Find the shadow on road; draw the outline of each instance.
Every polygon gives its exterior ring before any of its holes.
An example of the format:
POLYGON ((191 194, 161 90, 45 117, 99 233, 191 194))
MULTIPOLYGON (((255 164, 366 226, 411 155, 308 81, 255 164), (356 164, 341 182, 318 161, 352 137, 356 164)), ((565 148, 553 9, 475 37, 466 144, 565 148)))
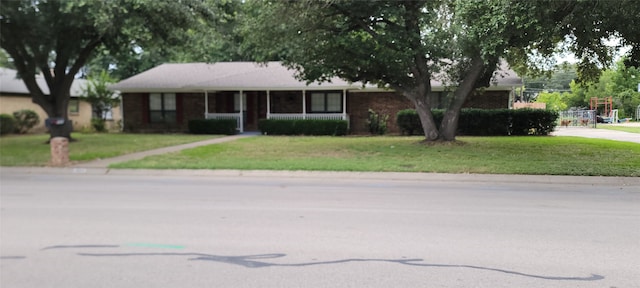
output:
MULTIPOLYGON (((281 263, 269 262, 266 260, 286 257, 288 254, 278 253, 253 255, 231 256, 226 256, 198 253, 79 253, 76 255, 87 257, 148 257, 152 256, 169 257, 179 256, 180 257, 186 257, 190 261, 209 261, 252 268, 277 267, 301 267, 323 265, 332 265, 355 262, 376 262, 391 263, 418 267, 439 268, 450 268, 482 270, 540 279, 562 281, 595 281, 604 279, 606 277, 595 274, 585 277, 573 277, 553 276, 537 275, 502 269, 470 265, 425 263, 420 258, 406 259, 352 258, 329 261, 325 261, 294 263, 281 263)), ((75 245, 73 246, 55 246, 47 247, 41 250, 79 248, 116 248, 120 245, 75 245)))

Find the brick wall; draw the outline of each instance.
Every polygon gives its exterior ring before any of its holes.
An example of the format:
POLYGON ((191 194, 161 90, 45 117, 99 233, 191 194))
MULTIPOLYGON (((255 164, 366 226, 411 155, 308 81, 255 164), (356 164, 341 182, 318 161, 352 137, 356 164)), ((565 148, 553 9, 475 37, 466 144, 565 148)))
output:
MULTIPOLYGON (((204 93, 177 93, 177 100, 183 102, 178 106, 179 122, 174 124, 156 123, 148 123, 148 93, 126 93, 123 95, 124 127, 125 131, 134 132, 182 132, 187 130, 187 124, 190 119, 204 119, 204 93)), ((413 104, 405 97, 394 92, 349 92, 347 98, 347 112, 350 117, 351 134, 368 134, 367 120, 369 107, 381 115, 389 115, 388 124, 388 133, 393 134, 401 133, 396 123, 396 114, 401 110, 414 108, 413 104)), ((509 91, 482 91, 468 98, 463 106, 468 107, 488 109, 508 108, 509 91)), ((302 113, 302 100, 300 91, 274 91, 270 93, 272 113, 302 113)), ((247 130, 257 130, 257 120, 266 118, 266 92, 247 92, 248 101, 248 110, 252 111, 253 115, 248 115, 247 130)), ((209 113, 233 113, 233 92, 209 93, 209 113)), ((309 93, 307 97, 307 106, 310 105, 309 93)))
POLYGON ((396 115, 398 111, 414 107, 410 100, 403 96, 394 92, 360 92, 356 93, 349 93, 347 100, 347 110, 350 117, 350 126, 352 134, 365 134, 369 133, 367 124, 368 112, 370 108, 380 115, 389 115, 388 126, 388 133, 395 134, 400 133, 396 123, 396 115))
POLYGON ((177 103, 176 108, 177 119, 176 123, 149 123, 148 112, 148 101, 149 93, 125 93, 123 96, 124 130, 127 132, 183 132, 188 130, 188 121, 194 119, 204 119, 204 93, 176 93, 176 99, 177 103))
MULTIPOLYGON (((351 134, 368 134, 368 127, 366 122, 368 117, 368 109, 370 108, 380 115, 389 115, 388 123, 388 134, 399 134, 400 132, 396 122, 396 115, 400 110, 409 109, 415 109, 413 103, 405 97, 395 92, 361 92, 355 93, 351 92, 348 96, 347 103, 347 111, 350 116, 351 134)), ((463 107, 468 108, 496 109, 503 108, 508 108, 509 95, 509 91, 482 91, 475 94, 468 98, 463 107)))

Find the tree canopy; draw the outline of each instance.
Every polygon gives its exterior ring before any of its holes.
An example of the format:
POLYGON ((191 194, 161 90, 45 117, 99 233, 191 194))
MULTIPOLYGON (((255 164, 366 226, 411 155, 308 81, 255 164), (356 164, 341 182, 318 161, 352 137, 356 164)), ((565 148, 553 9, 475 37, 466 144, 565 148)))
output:
POLYGON ((325 81, 335 76, 356 82, 372 83, 395 90, 405 96, 413 102, 420 117, 427 140, 454 140, 459 112, 467 97, 478 87, 488 86, 502 58, 506 57, 512 48, 517 52, 525 53, 527 48, 533 47, 544 52, 554 46, 558 37, 553 32, 558 16, 553 8, 539 9, 538 2, 522 1, 460 1, 452 0, 430 1, 314 1, 275 2, 256 0, 250 2, 253 13, 247 27, 248 38, 254 50, 265 59, 276 56, 282 58, 285 64, 298 70, 300 78, 309 81, 325 81), (431 111, 430 80, 438 78, 454 88, 447 102, 447 108, 441 127, 436 127, 431 111))
MULTIPOLYGON (((103 48, 115 56, 133 47, 156 46, 154 47, 182 45, 186 30, 207 26, 215 20, 215 15, 208 3, 198 0, 128 0, 106 1, 76 0, 59 1, 55 0, 17 0, 3 2, 0 12, 0 45, 11 57, 20 77, 32 95, 33 102, 42 107, 49 117, 67 119, 67 110, 71 84, 82 67, 93 57, 96 50, 103 48), (43 87, 39 87, 35 79, 37 74, 42 74, 47 84, 49 93, 45 93, 43 87)), ((60 136, 70 138, 71 125, 67 120, 64 125, 51 127, 51 137, 60 136)))

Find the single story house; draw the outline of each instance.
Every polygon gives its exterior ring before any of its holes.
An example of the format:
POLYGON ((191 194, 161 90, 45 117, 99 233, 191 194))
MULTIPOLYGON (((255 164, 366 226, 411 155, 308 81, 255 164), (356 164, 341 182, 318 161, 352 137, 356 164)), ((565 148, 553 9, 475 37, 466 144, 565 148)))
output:
MULTIPOLYGON (((42 132, 46 131, 45 124, 45 119, 48 117, 45 111, 38 105, 32 102, 32 98, 26 86, 22 80, 18 78, 16 70, 0 67, 0 114, 12 114, 17 111, 25 109, 32 110, 37 113, 40 119, 40 123, 31 129, 30 132, 42 132)), ((91 104, 82 100, 81 96, 88 81, 83 79, 75 79, 70 90, 71 98, 69 104, 68 118, 73 124, 74 130, 78 131, 91 127, 92 109, 91 104)), ((121 118, 121 114, 119 109, 112 109, 111 113, 107 115, 107 124, 109 129, 118 129, 118 122, 121 118)), ((49 93, 48 86, 43 76, 36 76, 36 81, 45 94, 49 93)))
MULTIPOLYGON (((366 122, 369 108, 382 115, 389 115, 388 129, 392 133, 399 133, 395 118, 396 113, 403 109, 413 108, 413 104, 403 96, 393 91, 372 86, 364 86, 360 83, 351 83, 337 78, 325 83, 306 83, 295 78, 293 72, 277 62, 262 64, 250 62, 222 62, 218 63, 181 63, 163 64, 119 82, 109 88, 122 92, 124 130, 132 132, 173 132, 186 131, 188 121, 192 119, 237 119, 238 131, 258 131, 258 119, 338 119, 349 120, 351 134, 364 134, 368 131, 366 122)), ((511 70, 501 71, 494 84, 469 98, 464 107, 485 108, 510 108, 514 99, 515 87, 522 87, 522 80, 511 70)), ((434 108, 442 108, 440 102, 446 89, 439 81, 432 81, 434 108)))

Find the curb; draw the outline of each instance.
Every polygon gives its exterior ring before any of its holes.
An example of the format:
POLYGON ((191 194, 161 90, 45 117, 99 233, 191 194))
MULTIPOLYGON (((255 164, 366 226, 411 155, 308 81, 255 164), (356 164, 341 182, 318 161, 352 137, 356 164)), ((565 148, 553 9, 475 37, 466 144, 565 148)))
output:
POLYGON ((368 180, 401 181, 455 182, 501 183, 524 184, 558 184, 581 185, 595 185, 636 186, 640 187, 640 177, 577 176, 539 175, 480 174, 415 173, 393 172, 347 172, 325 171, 236 170, 195 170, 181 169, 175 170, 131 169, 88 168, 74 167, 63 168, 41 167, 1 167, 0 173, 25 174, 68 175, 95 175, 144 176, 181 177, 207 177, 230 178, 234 177, 267 178, 318 179, 347 180, 368 180))

